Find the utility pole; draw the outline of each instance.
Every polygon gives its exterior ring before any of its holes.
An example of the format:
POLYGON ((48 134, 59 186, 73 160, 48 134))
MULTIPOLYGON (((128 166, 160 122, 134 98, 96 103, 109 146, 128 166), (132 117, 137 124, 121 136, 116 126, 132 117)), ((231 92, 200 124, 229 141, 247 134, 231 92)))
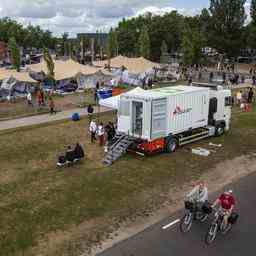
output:
POLYGON ((93 37, 91 40, 91 63, 93 63, 94 59, 94 45, 95 41, 93 37))
POLYGON ((84 41, 82 37, 81 37, 80 41, 81 39, 80 44, 80 50, 81 48, 80 53, 80 63, 81 61, 84 65, 84 41))

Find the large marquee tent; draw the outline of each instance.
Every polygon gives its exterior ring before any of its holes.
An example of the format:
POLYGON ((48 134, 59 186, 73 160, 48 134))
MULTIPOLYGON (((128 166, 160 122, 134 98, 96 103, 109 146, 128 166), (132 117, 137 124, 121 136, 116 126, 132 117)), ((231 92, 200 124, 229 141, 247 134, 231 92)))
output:
POLYGON ((119 56, 113 58, 109 60, 101 61, 97 61, 92 64, 97 67, 105 68, 109 67, 111 70, 115 70, 115 71, 119 70, 119 74, 118 74, 121 81, 128 84, 136 85, 140 85, 142 84, 142 80, 149 77, 153 77, 155 74, 155 70, 156 68, 160 68, 160 64, 153 62, 150 61, 142 57, 136 58, 130 58, 119 55, 119 56))

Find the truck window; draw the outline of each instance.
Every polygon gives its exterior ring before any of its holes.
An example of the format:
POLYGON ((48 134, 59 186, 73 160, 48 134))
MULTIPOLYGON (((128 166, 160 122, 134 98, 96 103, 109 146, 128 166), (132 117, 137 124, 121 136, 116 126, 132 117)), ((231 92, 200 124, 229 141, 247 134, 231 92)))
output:
POLYGON ((121 101, 120 104, 119 115, 122 116, 130 116, 130 102, 128 101, 121 101))
POLYGON ((209 112, 213 114, 217 112, 218 102, 217 98, 215 97, 210 99, 209 112))
POLYGON ((225 106, 232 106, 232 98, 230 95, 229 97, 225 97, 225 106))

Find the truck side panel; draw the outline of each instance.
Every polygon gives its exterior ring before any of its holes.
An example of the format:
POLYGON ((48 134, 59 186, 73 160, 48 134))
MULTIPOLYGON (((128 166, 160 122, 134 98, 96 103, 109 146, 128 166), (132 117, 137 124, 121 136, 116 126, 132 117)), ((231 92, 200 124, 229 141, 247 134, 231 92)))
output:
POLYGON ((209 102, 209 91, 207 90, 205 91, 193 92, 169 97, 168 126, 168 134, 176 134, 187 131, 190 129, 194 129, 206 126, 208 122, 209 102))
POLYGON ((163 98, 161 99, 157 99, 152 101, 152 115, 151 120, 152 118, 151 131, 151 140, 154 140, 166 136, 167 122, 167 98, 163 98))

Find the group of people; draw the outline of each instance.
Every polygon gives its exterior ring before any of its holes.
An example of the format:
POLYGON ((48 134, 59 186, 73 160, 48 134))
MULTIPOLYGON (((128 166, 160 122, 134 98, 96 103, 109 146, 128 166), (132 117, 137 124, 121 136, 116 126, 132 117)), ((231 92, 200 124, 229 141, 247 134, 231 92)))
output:
MULTIPOLYGON (((42 89, 38 89, 36 93, 36 95, 37 103, 38 107, 46 107, 48 105, 51 116, 53 114, 56 114, 55 103, 52 95, 50 94, 45 94, 43 90, 42 89)), ((31 92, 28 92, 26 97, 27 101, 27 104, 30 106, 34 106, 33 101, 33 97, 31 92)))
POLYGON ((108 122, 108 124, 104 126, 103 122, 100 122, 98 125, 95 120, 92 119, 89 126, 89 130, 91 137, 91 143, 93 143, 98 139, 95 137, 98 137, 100 147, 105 145, 107 147, 111 144, 115 136, 116 132, 114 124, 112 122, 108 122))
POLYGON ((240 107, 242 107, 242 104, 246 104, 247 103, 251 104, 253 102, 254 98, 254 93, 253 88, 250 88, 248 91, 248 89, 243 92, 244 91, 238 91, 236 94, 236 104, 240 107))
POLYGON ((67 148, 65 154, 59 156, 57 165, 59 166, 63 166, 64 165, 73 163, 80 160, 80 159, 84 158, 85 155, 84 150, 80 144, 78 143, 76 143, 75 147, 69 146, 67 148))
MULTIPOLYGON (((221 194, 214 202, 211 206, 213 208, 220 207, 220 208, 224 214, 224 218, 225 226, 229 225, 228 224, 228 219, 231 215, 234 209, 236 201, 232 190, 228 190, 221 194)), ((191 192, 186 195, 186 201, 191 202, 197 204, 198 209, 202 211, 203 211, 204 207, 209 204, 208 199, 208 190, 206 185, 202 182, 200 182, 199 185, 195 186, 191 192)))

